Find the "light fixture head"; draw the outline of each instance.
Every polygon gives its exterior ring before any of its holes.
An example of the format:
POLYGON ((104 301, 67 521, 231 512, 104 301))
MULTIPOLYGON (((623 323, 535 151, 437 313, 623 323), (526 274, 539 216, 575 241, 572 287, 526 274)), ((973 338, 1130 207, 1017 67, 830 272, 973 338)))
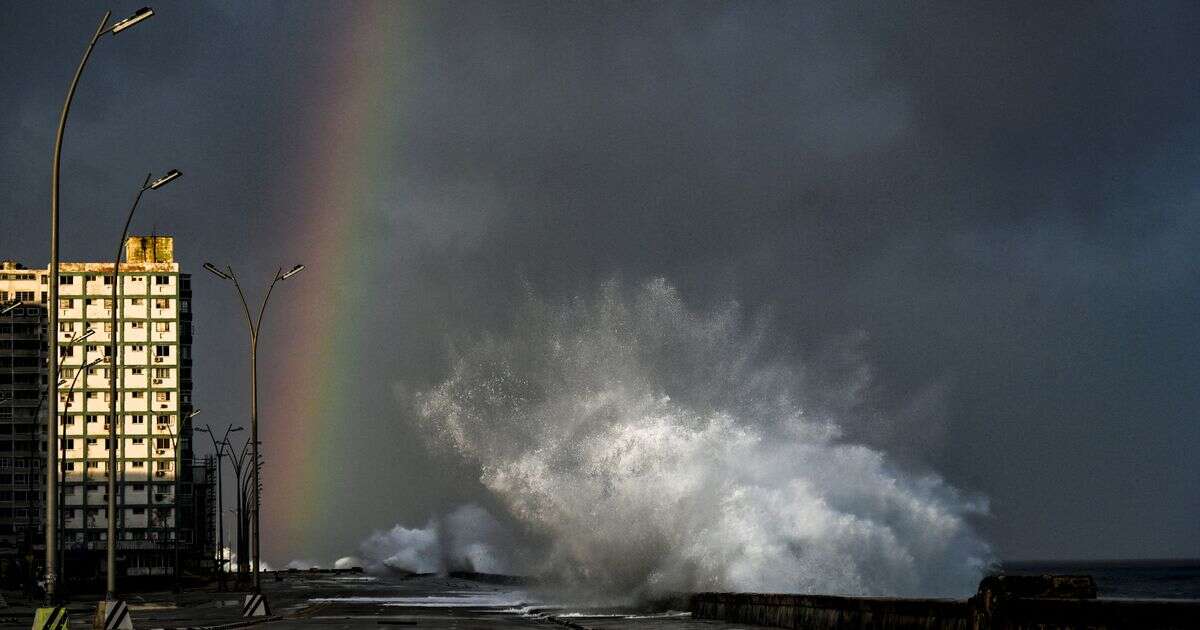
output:
POLYGON ((71 343, 76 343, 85 339, 93 335, 95 331, 95 329, 88 328, 83 334, 76 338, 71 341, 71 343))
POLYGON ((18 300, 11 303, 0 308, 0 314, 6 314, 12 311, 23 303, 18 300))
POLYGON ((112 26, 110 30, 114 35, 139 23, 153 16, 155 11, 148 7, 144 7, 134 12, 131 16, 117 22, 112 26))
POLYGON ((84 366, 84 368, 89 368, 94 366, 102 362, 103 358, 96 358, 84 366))
POLYGON ((298 264, 290 270, 282 275, 280 279, 287 279, 296 274, 302 271, 306 267, 302 264, 298 264))
POLYGON ((176 179, 183 174, 177 169, 171 169, 167 173, 150 184, 149 189, 157 189, 176 179))
POLYGON ((236 432, 244 430, 244 427, 239 426, 235 426, 231 428, 228 430, 231 432, 236 432))
POLYGON ((199 409, 194 409, 193 411, 189 413, 186 417, 186 419, 189 419, 194 417, 200 413, 202 411, 199 409))
POLYGON ((210 262, 205 262, 202 266, 204 269, 225 280, 230 280, 231 278, 228 274, 218 268, 210 262))

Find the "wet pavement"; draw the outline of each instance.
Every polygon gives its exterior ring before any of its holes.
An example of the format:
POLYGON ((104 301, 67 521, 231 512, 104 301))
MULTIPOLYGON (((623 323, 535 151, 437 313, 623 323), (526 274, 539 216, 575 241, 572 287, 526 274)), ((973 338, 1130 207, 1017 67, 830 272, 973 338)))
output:
MULTIPOLYGON (((297 573, 263 580, 264 591, 271 606, 272 620, 252 627, 273 630, 383 630, 394 627, 461 629, 506 628, 572 628, 576 630, 604 630, 626 628, 646 630, 714 630, 747 627, 722 621, 694 620, 685 612, 621 613, 599 609, 584 610, 541 600, 538 596, 518 586, 493 584, 448 577, 380 578, 372 576, 297 573)), ((210 588, 194 590, 177 595, 167 592, 127 596, 135 629, 216 627, 241 623, 241 594, 219 593, 210 588)), ((33 616, 32 603, 6 593, 11 605, 0 611, 0 629, 30 628, 33 616)), ((72 628, 90 628, 94 604, 90 599, 70 605, 72 628)))

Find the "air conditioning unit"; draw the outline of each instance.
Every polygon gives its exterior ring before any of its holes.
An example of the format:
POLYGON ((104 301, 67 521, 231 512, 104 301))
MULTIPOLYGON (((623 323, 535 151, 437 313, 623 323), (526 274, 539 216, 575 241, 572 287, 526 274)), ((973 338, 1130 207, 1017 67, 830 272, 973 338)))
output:
POLYGON ((158 356, 154 357, 154 362, 157 363, 162 363, 164 359, 164 357, 161 357, 158 356))
POLYGON ((156 429, 160 431, 166 431, 169 429, 169 425, 163 424, 158 424, 157 426, 156 424, 156 429))
POLYGON ((165 477, 166 475, 166 471, 156 471, 155 473, 155 477, 165 477))
POLYGON ((154 384, 161 384, 163 383, 163 379, 159 378, 156 378, 152 380, 153 385, 154 384))
POLYGON ((102 363, 111 363, 112 360, 110 356, 106 356, 102 358, 102 363))
POLYGON ((167 449, 156 449, 155 451, 156 455, 166 455, 167 453, 167 449))

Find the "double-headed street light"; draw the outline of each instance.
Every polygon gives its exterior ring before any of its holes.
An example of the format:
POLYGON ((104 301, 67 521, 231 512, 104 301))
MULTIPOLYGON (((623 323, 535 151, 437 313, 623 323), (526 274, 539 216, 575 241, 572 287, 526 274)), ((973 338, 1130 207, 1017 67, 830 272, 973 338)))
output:
POLYGON ((257 367, 256 356, 258 340, 264 313, 273 288, 279 281, 288 279, 302 271, 305 267, 299 263, 285 273, 279 268, 265 296, 256 322, 252 316, 236 275, 229 265, 223 271, 207 261, 202 267, 220 278, 233 282, 243 306, 250 334, 251 408, 251 453, 254 499, 251 514, 251 556, 253 560, 253 588, 256 593, 260 592, 260 493, 258 421, 257 367))
MULTIPOLYGON (((112 368, 109 379, 110 389, 110 408, 109 439, 112 446, 109 450, 108 464, 110 473, 108 479, 106 569, 106 601, 113 601, 116 595, 116 556, 117 534, 116 528, 117 500, 117 480, 114 472, 117 468, 118 422, 120 418, 117 406, 119 381, 122 375, 122 364, 123 348, 120 344, 120 333, 119 314, 123 299, 120 294, 121 281, 119 271, 121 254, 133 216, 144 193, 149 190, 156 190, 182 175, 180 171, 172 169, 164 175, 152 181, 152 174, 148 173, 129 209, 114 257, 111 297, 111 330, 110 335, 112 368)), ((176 494, 176 516, 178 519, 178 495, 176 494)), ((148 16, 135 18, 144 20, 148 16)))
POLYGON ((198 427, 194 429, 209 435, 217 461, 218 535, 218 551, 217 566, 219 582, 218 588, 224 591, 225 583, 225 575, 224 563, 226 559, 224 544, 223 511, 223 479, 221 462, 225 455, 224 450, 228 445, 228 438, 230 433, 243 430, 241 426, 228 425, 222 439, 218 442, 209 424, 204 427, 198 427))
MULTIPOLYGON (((115 35, 153 16, 153 11, 149 7, 140 9, 128 18, 109 25, 110 11, 105 13, 95 33, 91 38, 69 86, 61 112, 56 134, 52 165, 50 233, 49 313, 48 328, 52 331, 50 345, 51 356, 57 356, 58 348, 59 241, 60 215, 59 211, 61 158, 63 139, 71 104, 83 71, 95 46, 103 35, 110 32, 115 35)), ((47 457, 46 538, 45 564, 46 576, 45 605, 53 605, 57 594, 54 546, 57 539, 57 452, 57 397, 50 397, 48 416, 55 421, 49 423, 47 457)), ((57 362, 50 360, 49 367, 48 383, 58 383, 57 362)))

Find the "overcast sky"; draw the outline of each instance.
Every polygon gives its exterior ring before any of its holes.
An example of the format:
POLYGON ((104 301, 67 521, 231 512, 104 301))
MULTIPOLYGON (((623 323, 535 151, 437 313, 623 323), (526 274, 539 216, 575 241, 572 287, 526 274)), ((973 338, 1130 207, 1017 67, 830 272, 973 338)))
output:
MULTIPOLYGON (((310 291, 330 296, 324 307, 344 315, 359 360, 330 384, 352 383, 354 397, 318 465, 331 476, 371 475, 372 481, 320 499, 322 517, 301 525, 265 521, 307 535, 263 538, 270 562, 344 556, 375 528, 422 524, 430 514, 473 500, 495 509, 471 468, 428 455, 395 391, 434 384, 445 374, 447 339, 502 325, 524 282, 553 299, 593 293, 603 280, 665 277, 696 309, 734 298, 752 312, 771 312, 783 342, 834 383, 848 370, 866 370, 870 384, 840 404, 848 438, 883 448, 903 467, 936 470, 957 487, 990 498, 992 514, 977 525, 1004 558, 1200 557, 1200 277, 1196 255, 1200 248, 1200 7, 1193 3, 886 4, 812 3, 242 3, 164 2, 153 20, 99 45, 75 101, 63 163, 63 260, 109 258, 124 209, 146 172, 180 168, 186 177, 146 199, 133 231, 172 233, 185 272, 212 258, 265 281, 277 266, 303 261, 315 267, 274 299, 264 350, 263 414, 276 436, 289 419, 270 416, 273 402, 292 391, 280 378, 322 346, 297 334, 310 291), (355 208, 315 207, 302 196, 338 182, 316 177, 322 129, 338 129, 340 74, 351 70, 379 85, 366 106, 376 127, 369 172, 355 176, 355 208), (367 223, 363 247, 323 254, 303 226, 338 224, 340 211, 367 223), (349 300, 331 288, 331 256, 352 257, 374 289, 349 300)), ((75 64, 105 7, 83 3, 5 5, 0 23, 0 256, 43 267, 48 259, 49 176, 56 119, 75 64)), ((196 400, 208 423, 243 422, 247 387, 244 332, 228 286, 196 276, 196 400)), ((313 463, 272 451, 268 442, 267 508, 273 481, 313 463)), ((113 5, 115 16, 130 14, 140 2, 113 5)), ((331 162, 324 177, 346 176, 331 162)))

